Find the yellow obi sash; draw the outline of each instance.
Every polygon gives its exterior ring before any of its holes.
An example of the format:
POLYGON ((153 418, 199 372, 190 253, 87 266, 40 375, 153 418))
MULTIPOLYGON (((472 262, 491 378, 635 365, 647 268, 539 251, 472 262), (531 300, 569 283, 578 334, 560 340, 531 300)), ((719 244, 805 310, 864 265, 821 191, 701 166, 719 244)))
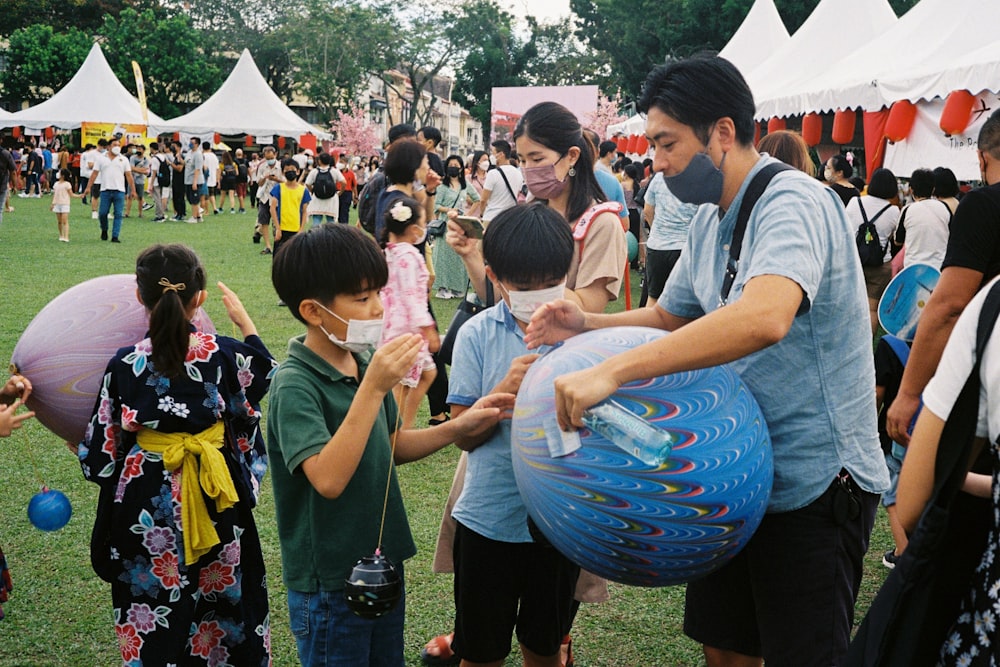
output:
POLYGON ((220 512, 234 505, 238 498, 233 481, 224 457, 220 450, 224 445, 224 425, 221 421, 197 434, 181 433, 165 433, 146 428, 141 429, 137 434, 140 447, 147 451, 163 454, 164 467, 170 472, 183 466, 181 481, 181 514, 185 559, 186 565, 191 565, 220 542, 219 538, 209 514, 202 491, 216 502, 216 509, 220 512))

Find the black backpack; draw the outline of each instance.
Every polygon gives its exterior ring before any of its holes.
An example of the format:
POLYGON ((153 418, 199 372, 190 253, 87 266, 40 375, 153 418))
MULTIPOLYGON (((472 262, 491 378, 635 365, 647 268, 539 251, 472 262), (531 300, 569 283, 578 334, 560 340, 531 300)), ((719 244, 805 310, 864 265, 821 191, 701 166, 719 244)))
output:
POLYGON ((337 193, 335 181, 329 169, 325 171, 321 170, 317 170, 317 175, 312 189, 312 193, 316 198, 325 200, 333 197, 337 193))
POLYGON ((388 183, 384 173, 380 171, 371 177, 363 189, 359 197, 358 209, 359 221, 363 229, 373 235, 376 229, 376 211, 378 198, 382 191, 386 188, 388 183))
POLYGON ((878 267, 883 264, 886 247, 881 245, 878 233, 874 223, 892 204, 887 204, 869 221, 863 204, 859 198, 858 204, 863 220, 856 233, 856 243, 862 267, 878 267))
POLYGON ((158 159, 159 164, 157 172, 157 185, 162 188, 171 186, 171 166, 166 160, 165 156, 159 156, 158 159))

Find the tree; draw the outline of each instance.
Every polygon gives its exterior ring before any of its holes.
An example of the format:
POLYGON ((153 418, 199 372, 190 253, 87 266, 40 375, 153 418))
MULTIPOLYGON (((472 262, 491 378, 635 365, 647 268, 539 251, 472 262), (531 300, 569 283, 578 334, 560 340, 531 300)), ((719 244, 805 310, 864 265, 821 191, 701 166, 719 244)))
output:
POLYGON ((67 83, 81 66, 91 47, 91 37, 73 27, 63 33, 56 33, 51 26, 36 24, 19 29, 11 33, 6 51, 7 67, 0 75, 0 83, 3 87, 3 97, 26 101, 33 104, 48 98, 67 83))
POLYGON ((456 43, 447 37, 444 27, 454 19, 450 11, 443 11, 441 20, 435 20, 433 11, 425 11, 411 18, 402 25, 394 25, 385 48, 389 66, 380 73, 385 91, 391 91, 404 102, 401 116, 395 119, 391 107, 388 111, 390 123, 409 123, 417 125, 425 125, 429 123, 438 100, 447 93, 437 86, 442 69, 452 61, 456 52, 456 43))
POLYGON ((611 79, 611 71, 608 63, 591 48, 575 38, 572 20, 568 17, 553 23, 538 23, 530 16, 528 20, 529 40, 537 54, 526 62, 525 77, 530 85, 547 86, 582 85, 598 85, 606 89, 611 79))
POLYGON ((386 20, 383 13, 348 0, 311 0, 302 21, 282 29, 288 34, 289 58, 292 64, 295 90, 315 104, 324 120, 332 118, 334 111, 356 98, 359 89, 366 84, 369 75, 383 72, 390 64, 381 45, 388 43, 396 33, 390 21, 386 20))
POLYGON ((484 127, 484 136, 488 136, 491 123, 491 97, 493 87, 519 86, 528 84, 527 71, 528 65, 537 55, 537 49, 531 35, 523 38, 515 29, 513 16, 498 6, 495 0, 470 0, 462 6, 449 31, 449 38, 461 47, 462 57, 457 69, 454 97, 484 127))
POLYGON ((31 25, 45 25, 51 27, 55 33, 62 33, 74 29, 89 34, 93 33, 101 26, 106 15, 117 17, 122 10, 129 7, 140 8, 152 8, 158 4, 157 0, 91 0, 87 1, 45 0, 3 0, 3 19, 0 23, 0 36, 7 36, 31 25))
POLYGON ((330 132, 336 134, 339 144, 350 155, 368 155, 377 151, 381 146, 380 138, 377 126, 369 118, 364 108, 357 103, 352 101, 346 111, 342 109, 337 111, 335 117, 330 126, 330 132))
POLYGON ((597 132, 598 136, 604 139, 608 139, 607 129, 609 125, 616 124, 627 119, 621 112, 621 97, 620 93, 615 93, 614 97, 608 97, 601 94, 598 98, 598 104, 596 112, 588 114, 586 121, 587 126, 597 132))
POLYGON ((222 77, 219 68, 210 63, 201 45, 201 34, 192 27, 190 20, 186 15, 179 14, 166 18, 159 18, 150 10, 139 13, 132 9, 125 9, 117 19, 107 16, 101 30, 105 40, 104 50, 110 66, 120 81, 130 90, 135 90, 134 78, 131 61, 136 60, 142 68, 148 107, 167 118, 178 115, 195 102, 204 100, 221 85, 222 77))

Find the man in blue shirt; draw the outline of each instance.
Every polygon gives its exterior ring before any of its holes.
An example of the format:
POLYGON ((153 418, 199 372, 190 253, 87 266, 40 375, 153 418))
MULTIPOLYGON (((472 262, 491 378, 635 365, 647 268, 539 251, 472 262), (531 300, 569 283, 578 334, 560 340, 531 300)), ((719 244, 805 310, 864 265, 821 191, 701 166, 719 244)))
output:
POLYGON ((581 413, 630 381, 727 363, 740 375, 760 404, 772 438, 775 478, 768 513, 746 548, 710 576, 687 585, 685 633, 703 644, 707 665, 791 665, 802 667, 838 664, 849 643, 855 602, 879 494, 890 484, 878 440, 865 285, 860 265, 854 258, 853 234, 838 197, 799 171, 777 173, 750 213, 735 279, 726 298, 722 294, 733 231, 745 190, 758 171, 775 160, 759 155, 753 146, 755 102, 745 80, 731 63, 718 57, 701 57, 659 67, 649 75, 639 107, 647 112, 646 135, 655 151, 654 166, 678 200, 701 205, 692 221, 688 241, 656 307, 612 315, 585 314, 567 301, 541 307, 525 334, 528 345, 551 344, 581 330, 628 324, 654 326, 675 333, 613 357, 592 368, 556 379, 556 412, 562 428, 581 427, 581 413))

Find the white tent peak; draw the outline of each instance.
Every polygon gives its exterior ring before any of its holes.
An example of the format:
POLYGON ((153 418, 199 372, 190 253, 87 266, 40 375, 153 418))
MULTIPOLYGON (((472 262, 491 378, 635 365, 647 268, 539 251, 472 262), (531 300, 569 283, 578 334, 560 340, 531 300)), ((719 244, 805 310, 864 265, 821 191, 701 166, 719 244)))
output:
MULTIPOLYGON (((843 54, 852 52, 890 29, 898 19, 886 0, 821 0, 818 6, 784 46, 775 51, 768 59, 748 75, 747 79, 756 100, 765 100, 780 94, 787 94, 807 87, 833 65, 843 54)), ((758 117, 765 117, 758 104, 758 117)))
POLYGON ((296 138, 304 134, 310 134, 325 138, 331 137, 307 122, 290 109, 272 90, 261 73, 248 49, 244 49, 234 68, 220 88, 202 104, 189 113, 157 125, 155 129, 160 132, 182 132, 196 134, 204 134, 216 132, 223 134, 276 135, 296 138))
POLYGON ((718 55, 730 61, 745 75, 761 64, 777 49, 784 45, 791 38, 782 20, 773 0, 755 0, 740 26, 718 55))
MULTIPOLYGON (((99 45, 95 42, 79 70, 67 84, 46 101, 18 112, 2 121, 6 125, 21 125, 33 129, 40 129, 51 126, 64 129, 77 129, 84 122, 146 125, 138 100, 122 84, 111 69, 99 45)), ((163 121, 150 110, 149 125, 163 121)))

